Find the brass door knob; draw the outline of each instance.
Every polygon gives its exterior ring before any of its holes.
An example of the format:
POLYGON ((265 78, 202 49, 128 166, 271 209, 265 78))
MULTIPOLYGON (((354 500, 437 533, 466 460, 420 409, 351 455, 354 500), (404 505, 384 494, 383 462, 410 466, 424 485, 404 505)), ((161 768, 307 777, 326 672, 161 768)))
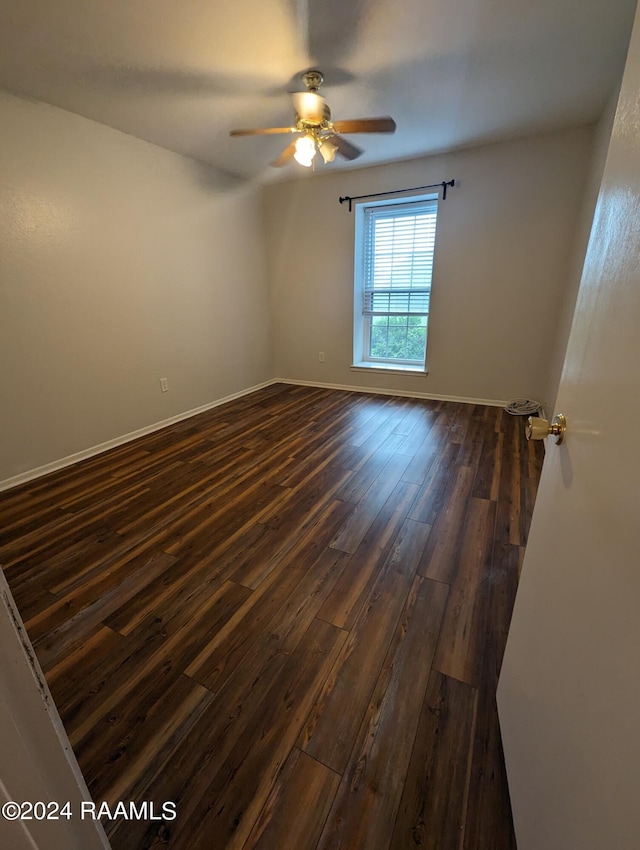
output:
POLYGON ((550 424, 548 420, 538 417, 528 417, 525 433, 527 440, 535 439, 537 440, 546 438, 550 434, 554 436, 556 444, 562 444, 566 428, 566 417, 562 414, 557 414, 550 424))

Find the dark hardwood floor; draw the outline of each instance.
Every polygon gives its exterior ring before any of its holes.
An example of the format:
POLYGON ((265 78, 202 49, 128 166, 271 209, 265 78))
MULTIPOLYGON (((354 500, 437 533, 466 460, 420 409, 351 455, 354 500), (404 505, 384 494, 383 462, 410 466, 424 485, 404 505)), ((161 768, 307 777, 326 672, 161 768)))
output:
POLYGON ((146 848, 263 848, 267 850, 401 850, 511 850, 515 847, 495 703, 496 686, 542 461, 542 446, 524 441, 523 421, 495 408, 275 385, 0 496, 0 559, 94 800, 176 802, 177 818, 168 822, 115 820, 104 822, 114 850, 146 848))

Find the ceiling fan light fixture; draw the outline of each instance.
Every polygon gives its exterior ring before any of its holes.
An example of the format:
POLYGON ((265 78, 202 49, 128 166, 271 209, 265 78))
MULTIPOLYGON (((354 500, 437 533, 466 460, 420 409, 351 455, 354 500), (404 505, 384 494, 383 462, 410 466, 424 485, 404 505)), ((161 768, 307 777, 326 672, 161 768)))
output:
POLYGON ((325 164, 333 162, 338 148, 329 138, 325 138, 319 146, 319 151, 323 159, 325 164))
POLYGON ((240 136, 294 134, 296 138, 290 142, 271 164, 275 167, 282 167, 294 159, 303 167, 310 168, 314 166, 316 153, 320 151, 324 164, 332 163, 337 155, 344 159, 351 161, 357 159, 364 151, 343 137, 355 133, 393 133, 396 128, 395 121, 390 116, 334 121, 329 107, 318 91, 323 82, 323 74, 316 69, 311 69, 300 76, 308 91, 292 93, 295 108, 293 125, 286 127, 273 127, 231 130, 229 135, 240 136))
POLYGON ((298 139, 295 144, 295 152, 294 157, 297 162, 306 167, 311 167, 316 151, 316 146, 314 138, 309 134, 305 134, 298 139))

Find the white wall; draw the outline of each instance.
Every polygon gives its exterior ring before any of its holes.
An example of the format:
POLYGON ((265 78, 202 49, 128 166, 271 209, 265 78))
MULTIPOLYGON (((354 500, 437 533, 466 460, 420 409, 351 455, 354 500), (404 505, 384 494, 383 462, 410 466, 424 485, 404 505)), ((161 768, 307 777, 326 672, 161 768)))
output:
POLYGON ((0 482, 258 384, 272 377, 268 295, 257 194, 200 164, 59 109, 0 93, 0 365, 0 482), (159 380, 168 377, 170 392, 161 395, 159 380))
POLYGON ((475 148, 444 155, 354 171, 326 171, 310 178, 265 186, 263 209, 271 281, 275 371, 278 378, 499 401, 524 395, 546 401, 558 319, 572 259, 575 234, 593 142, 593 128, 583 128, 475 148), (427 357, 428 376, 400 376, 352 371, 353 259, 354 215, 338 203, 339 196, 387 191, 453 179, 458 183, 440 207, 427 357), (318 351, 325 351, 326 363, 318 363, 318 351))

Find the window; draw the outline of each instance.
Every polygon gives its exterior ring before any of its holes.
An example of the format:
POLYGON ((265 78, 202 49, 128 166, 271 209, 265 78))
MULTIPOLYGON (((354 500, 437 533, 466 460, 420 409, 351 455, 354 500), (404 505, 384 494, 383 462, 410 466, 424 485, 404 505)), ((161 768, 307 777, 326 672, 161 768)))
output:
POLYGON ((425 371, 426 349, 437 214, 437 197, 407 201, 398 200, 361 204, 356 207, 355 307, 354 312, 354 366, 425 371))

